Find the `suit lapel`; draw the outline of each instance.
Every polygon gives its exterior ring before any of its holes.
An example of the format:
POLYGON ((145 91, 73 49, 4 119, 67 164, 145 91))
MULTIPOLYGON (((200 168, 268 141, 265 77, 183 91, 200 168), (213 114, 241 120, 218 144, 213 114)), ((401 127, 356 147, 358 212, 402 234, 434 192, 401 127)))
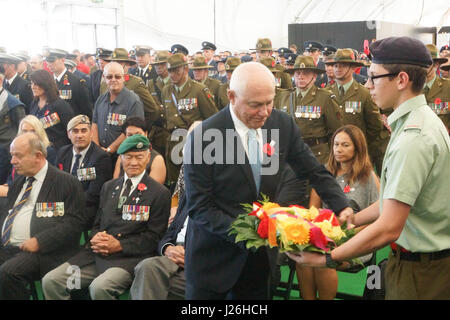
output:
POLYGON ((86 168, 88 167, 88 163, 90 163, 90 158, 92 155, 94 151, 95 146, 94 142, 91 142, 91 144, 84 158, 82 163, 81 163, 79 168, 86 168))
POLYGON ((47 173, 44 180, 37 198, 36 202, 49 202, 48 199, 52 199, 51 194, 55 192, 53 189, 54 185, 55 185, 54 181, 55 175, 54 169, 49 163, 47 173))

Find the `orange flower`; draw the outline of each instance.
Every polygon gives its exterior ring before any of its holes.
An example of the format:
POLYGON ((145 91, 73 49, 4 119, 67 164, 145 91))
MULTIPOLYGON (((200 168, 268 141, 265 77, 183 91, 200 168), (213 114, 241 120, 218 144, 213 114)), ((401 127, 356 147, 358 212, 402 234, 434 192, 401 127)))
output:
POLYGON ((286 235, 286 238, 296 244, 302 245, 308 243, 310 238, 309 233, 309 228, 307 224, 305 223, 298 223, 294 224, 291 224, 287 225, 284 231, 286 235))

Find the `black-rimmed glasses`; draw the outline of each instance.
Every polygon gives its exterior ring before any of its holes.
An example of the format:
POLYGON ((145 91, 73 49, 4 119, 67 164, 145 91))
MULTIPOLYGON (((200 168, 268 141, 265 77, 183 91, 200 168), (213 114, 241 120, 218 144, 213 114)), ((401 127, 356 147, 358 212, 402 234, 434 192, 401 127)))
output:
POLYGON ((378 75, 372 76, 368 75, 368 81, 371 81, 373 84, 373 80, 376 79, 384 77, 392 76, 396 76, 400 73, 398 72, 396 73, 390 73, 378 75))

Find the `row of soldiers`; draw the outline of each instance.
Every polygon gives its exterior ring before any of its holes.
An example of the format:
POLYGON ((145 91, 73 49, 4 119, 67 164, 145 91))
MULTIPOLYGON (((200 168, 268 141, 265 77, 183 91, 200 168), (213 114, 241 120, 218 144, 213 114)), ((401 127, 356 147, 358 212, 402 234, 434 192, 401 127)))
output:
MULTIPOLYGON (((150 57, 151 47, 136 46, 133 58, 126 49, 120 48, 113 50, 98 48, 96 53, 97 65, 87 77, 79 73, 74 57, 64 50, 48 49, 43 66, 54 74, 61 97, 71 105, 75 115, 82 114, 92 117, 93 106, 98 97, 106 92, 107 88, 103 76, 103 68, 108 62, 115 61, 122 65, 125 75, 125 87, 137 94, 144 105, 144 113, 153 147, 165 157, 168 171, 167 181, 169 185, 177 180, 180 164, 174 158, 183 158, 179 149, 177 155, 171 153, 183 137, 175 137, 171 134, 178 129, 188 130, 195 121, 206 119, 226 106, 229 102, 227 95, 228 84, 213 78, 217 75, 217 62, 212 59, 217 46, 205 40, 202 44, 203 56, 197 56, 189 66, 188 51, 184 46, 177 44, 172 46, 170 51, 157 51, 153 61, 150 57)), ((360 60, 356 50, 323 45, 316 41, 306 41, 304 55, 294 55, 288 48, 273 49, 270 39, 262 38, 257 40, 255 48, 256 60, 262 63, 274 74, 277 84, 274 107, 290 114, 300 128, 304 139, 321 163, 326 163, 330 150, 329 140, 336 129, 345 124, 354 124, 363 131, 368 142, 369 153, 379 175, 383 158, 390 136, 390 130, 387 120, 388 113, 381 114, 363 83, 372 79, 367 74, 367 67, 371 62, 360 60), (275 50, 278 54, 278 62, 273 56, 275 50)), ((439 58, 436 46, 427 45, 435 63, 429 69, 424 93, 430 106, 439 116, 449 129, 450 124, 448 106, 450 99, 450 80, 439 77, 437 73, 439 66, 446 71, 447 58, 439 58)), ((19 98, 28 107, 32 97, 26 72, 10 81, 9 74, 17 74, 17 66, 23 61, 23 57, 0 53, 0 62, 7 69, 4 87, 19 98)), ((223 61, 228 81, 233 71, 244 59, 232 56, 223 61)))

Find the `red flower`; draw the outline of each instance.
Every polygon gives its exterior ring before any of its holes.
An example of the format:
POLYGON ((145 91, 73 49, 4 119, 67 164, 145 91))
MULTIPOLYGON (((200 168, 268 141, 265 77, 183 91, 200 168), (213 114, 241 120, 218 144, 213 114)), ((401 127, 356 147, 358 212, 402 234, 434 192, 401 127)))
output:
POLYGON ((436 104, 441 104, 442 100, 440 98, 436 98, 434 102, 436 104))
POLYGON ((325 87, 325 83, 322 83, 321 86, 321 88, 324 88, 325 87))
POLYGON ((69 79, 64 79, 63 84, 66 85, 70 85, 69 81, 67 80, 69 79))
POLYGON ((129 74, 125 74, 127 75, 124 75, 124 79, 125 81, 129 81, 130 77, 129 74))
POLYGON ((288 207, 296 207, 301 209, 305 209, 305 207, 297 205, 291 205, 288 207))
POLYGON ((63 170, 63 166, 61 162, 60 164, 59 162, 58 167, 60 170, 63 170))
POLYGON ((274 149, 270 144, 266 143, 263 147, 263 152, 269 156, 270 156, 274 153, 274 149))
POLYGON ((326 246, 328 242, 326 237, 323 233, 321 229, 317 227, 312 227, 310 230, 310 243, 316 247, 326 251, 329 249, 327 248, 326 247, 326 246))
POLYGON ((343 191, 344 193, 348 193, 352 190, 350 190, 350 186, 348 184, 344 187, 343 191))
POLYGON ((271 66, 274 67, 275 65, 275 61, 273 59, 271 66))
POLYGON ((49 114, 49 110, 47 110, 44 115, 47 116, 49 114))
POLYGON ((143 183, 139 183, 137 187, 137 188, 139 191, 143 191, 147 189, 147 186, 143 183))
POLYGON ((339 222, 334 214, 331 210, 327 209, 322 209, 319 214, 313 221, 314 222, 322 222, 325 220, 330 220, 331 217, 333 217, 331 221, 332 226, 338 226, 340 225, 339 222))
POLYGON ((260 222, 258 227, 257 232, 261 238, 265 239, 268 238, 268 231, 269 223, 269 219, 266 214, 263 219, 260 222))

